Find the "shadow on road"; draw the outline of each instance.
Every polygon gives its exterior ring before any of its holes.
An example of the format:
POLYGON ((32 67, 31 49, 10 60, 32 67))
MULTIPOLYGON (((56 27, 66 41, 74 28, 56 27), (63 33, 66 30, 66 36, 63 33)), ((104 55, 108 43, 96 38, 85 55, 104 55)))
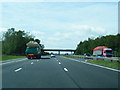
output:
MULTIPOLYGON (((40 60, 41 59, 52 59, 48 56, 41 56, 40 60)), ((31 60, 40 59, 38 58, 32 58, 31 60)))
POLYGON ((48 57, 41 57, 41 59, 51 59, 48 57))
MULTIPOLYGON (((39 58, 42 59, 51 59, 47 57, 41 57, 43 58, 39 58)), ((38 58, 33 58, 30 60, 34 60, 38 59, 39 60, 38 58)))

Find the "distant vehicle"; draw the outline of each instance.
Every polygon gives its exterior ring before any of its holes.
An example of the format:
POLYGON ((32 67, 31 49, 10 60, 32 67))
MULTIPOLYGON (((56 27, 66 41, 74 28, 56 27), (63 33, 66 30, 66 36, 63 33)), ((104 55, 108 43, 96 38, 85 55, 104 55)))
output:
POLYGON ((55 57, 55 55, 53 54, 51 54, 51 57, 55 57))
POLYGON ((90 56, 90 54, 89 53, 85 53, 84 56, 90 56))
POLYGON ((34 41, 31 41, 26 44, 27 46, 25 53, 26 53, 26 57, 29 59, 35 58, 40 59, 41 58, 41 54, 43 47, 41 45, 34 41))
POLYGON ((67 53, 65 53, 65 55, 70 55, 67 53))
POLYGON ((112 57, 113 53, 112 55, 112 49, 104 46, 99 46, 93 49, 93 55, 99 57, 112 57))

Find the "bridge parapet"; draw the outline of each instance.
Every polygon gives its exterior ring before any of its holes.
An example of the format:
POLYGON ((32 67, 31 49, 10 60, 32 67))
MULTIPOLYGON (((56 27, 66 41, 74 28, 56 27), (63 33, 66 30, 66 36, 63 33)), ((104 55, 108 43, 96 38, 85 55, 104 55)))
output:
POLYGON ((59 55, 61 51, 70 52, 71 52, 71 53, 76 51, 77 50, 69 49, 43 49, 43 51, 58 51, 58 53, 59 55))

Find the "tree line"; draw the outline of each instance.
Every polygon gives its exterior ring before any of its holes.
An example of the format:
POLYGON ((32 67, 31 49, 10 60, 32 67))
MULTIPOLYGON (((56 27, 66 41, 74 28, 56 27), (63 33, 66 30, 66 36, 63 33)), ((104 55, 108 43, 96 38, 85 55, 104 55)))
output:
POLYGON ((39 44, 40 42, 40 40, 39 39, 35 39, 35 37, 34 36, 29 34, 30 33, 26 33, 26 32, 21 30, 15 31, 15 28, 12 28, 8 29, 8 31, 4 33, 3 32, 2 41, 2 54, 9 55, 25 55, 26 43, 28 43, 30 41, 35 41, 36 40, 39 44))
POLYGON ((120 34, 116 34, 118 35, 111 35, 101 36, 94 39, 92 38, 88 38, 88 40, 81 41, 77 46, 75 54, 78 55, 83 55, 85 53, 90 53, 92 56, 93 50, 94 48, 98 46, 105 46, 111 48, 112 48, 112 49, 114 53, 114 51, 118 53, 116 53, 117 55, 115 56, 120 56, 120 41, 119 43, 120 38, 120 34))

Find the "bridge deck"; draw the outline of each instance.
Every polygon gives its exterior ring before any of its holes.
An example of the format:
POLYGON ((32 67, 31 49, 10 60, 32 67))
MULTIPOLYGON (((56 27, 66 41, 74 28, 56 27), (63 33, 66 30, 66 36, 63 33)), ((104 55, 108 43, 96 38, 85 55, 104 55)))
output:
POLYGON ((74 51, 76 50, 68 49, 43 49, 43 51, 74 51))

